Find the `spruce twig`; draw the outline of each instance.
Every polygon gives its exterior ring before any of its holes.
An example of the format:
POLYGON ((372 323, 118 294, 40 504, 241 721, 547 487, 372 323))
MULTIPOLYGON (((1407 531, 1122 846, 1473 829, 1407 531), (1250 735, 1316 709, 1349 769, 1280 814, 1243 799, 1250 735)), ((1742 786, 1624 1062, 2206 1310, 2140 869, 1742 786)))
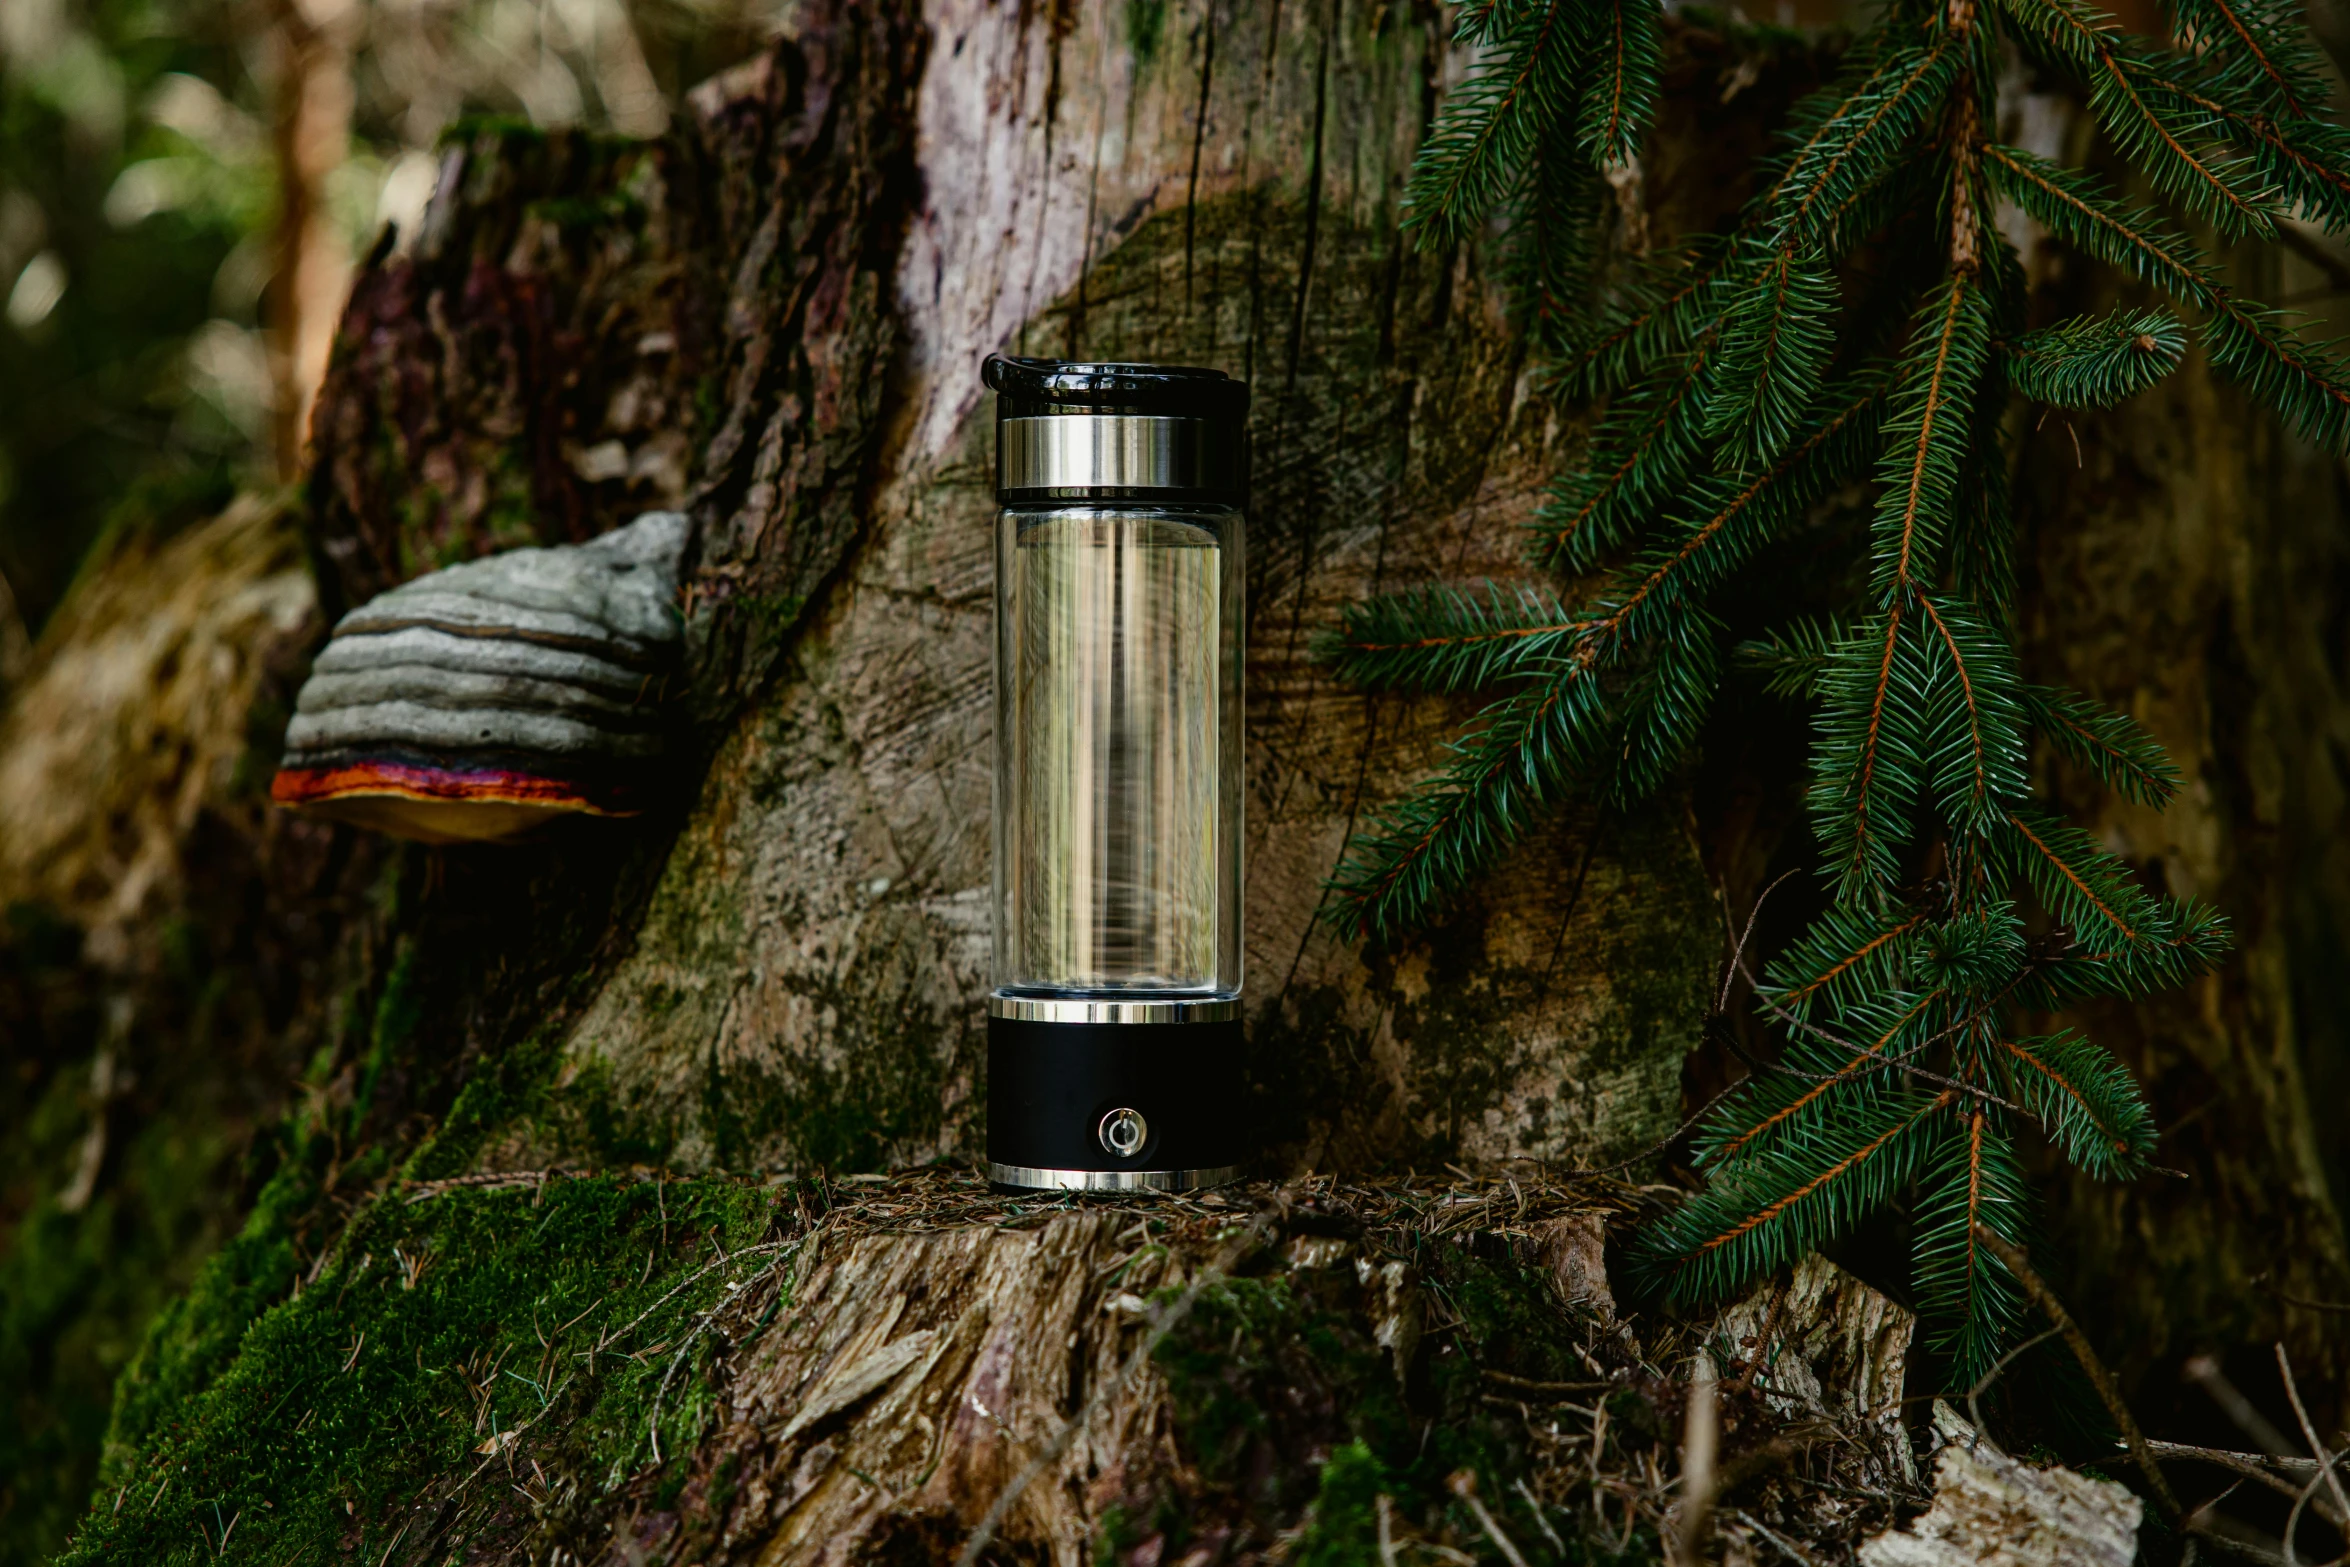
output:
POLYGON ((2127 1068, 2094 1040, 2026 1032, 2027 1014, 2177 985, 2220 960, 2230 934, 2214 911, 2152 892, 2120 857, 2034 800, 2032 737, 2127 798, 2159 808, 2181 784, 2155 739, 2123 712, 2023 677, 2009 467, 2017 398, 2065 409, 2107 408, 2146 390, 2185 361, 2191 336, 2219 372, 2315 442, 2350 455, 2350 367, 2274 309, 2231 288, 2171 217, 2123 202, 2094 177, 1995 141, 2001 61, 2012 48, 2073 83, 2109 141, 2171 208, 2229 238, 2275 233, 2286 216, 2350 231, 2350 133, 2314 116, 2324 75, 2304 25, 2275 0, 2172 0, 2178 49, 2121 34, 2088 0, 1937 0, 1888 10, 1859 32, 1836 78, 1795 105, 1734 219, 1647 256, 1610 258, 1604 180, 1637 162, 1661 72, 1657 0, 1530 1, 1465 8, 1460 35, 1483 51, 1414 163, 1410 219, 1423 246, 1477 243, 1502 216, 1499 268, 1552 393, 1601 401, 1585 447, 1553 480, 1533 525, 1532 565, 1601 583, 1580 602, 1534 582, 1473 592, 1436 584, 1357 606, 1318 651, 1353 682, 1487 696, 1442 774, 1381 813, 1338 868, 1324 917, 1349 933, 1387 941, 1426 921, 1572 791, 1627 805, 1664 787, 1702 731, 1723 679, 1724 602, 1761 550, 1801 528, 1842 526, 1823 502, 1865 485, 1867 584, 1804 620, 1778 616, 1735 655, 1776 696, 1816 706, 1806 802, 1830 906, 1766 962, 1752 1004, 1785 1048, 1698 1115, 1697 1150, 1709 1187, 1644 1235, 1638 1260, 1674 1296, 1724 1293, 1785 1265, 1899 1191, 1914 1190, 1920 1303, 1963 1388, 2004 1362, 2027 1301, 1985 1234, 2023 1254, 2033 1205, 2014 1137, 2032 1125, 2089 1175, 2128 1180, 2153 1169, 2154 1122, 2127 1068), (2175 302, 2032 326, 2022 263, 1987 215, 2011 200, 2062 242, 2175 302))

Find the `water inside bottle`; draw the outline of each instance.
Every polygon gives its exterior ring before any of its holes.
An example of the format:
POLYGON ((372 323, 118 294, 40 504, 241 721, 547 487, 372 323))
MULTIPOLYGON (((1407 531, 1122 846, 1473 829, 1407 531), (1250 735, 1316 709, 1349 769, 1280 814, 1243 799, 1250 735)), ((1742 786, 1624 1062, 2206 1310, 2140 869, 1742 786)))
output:
POLYGON ((1150 514, 1054 513, 1021 522, 1008 566, 1009 798, 998 803, 1012 814, 1007 894, 1012 984, 1063 990, 1214 990, 1217 985, 1221 604, 1220 553, 1215 533, 1195 524, 1150 514))

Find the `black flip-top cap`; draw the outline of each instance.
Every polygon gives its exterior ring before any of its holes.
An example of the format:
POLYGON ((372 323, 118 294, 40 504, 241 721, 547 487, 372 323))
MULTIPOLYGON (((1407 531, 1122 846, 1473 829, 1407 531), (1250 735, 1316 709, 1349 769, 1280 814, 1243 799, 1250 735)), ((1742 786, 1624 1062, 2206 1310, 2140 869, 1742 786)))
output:
POLYGON ((997 395, 999 500, 1007 504, 1068 499, 1198 500, 1240 504, 1246 499, 1248 386, 1215 369, 1133 363, 1067 361, 990 355, 982 365, 983 380, 997 395), (1043 422, 1067 419, 1120 420, 1118 424, 1047 428, 1043 422))

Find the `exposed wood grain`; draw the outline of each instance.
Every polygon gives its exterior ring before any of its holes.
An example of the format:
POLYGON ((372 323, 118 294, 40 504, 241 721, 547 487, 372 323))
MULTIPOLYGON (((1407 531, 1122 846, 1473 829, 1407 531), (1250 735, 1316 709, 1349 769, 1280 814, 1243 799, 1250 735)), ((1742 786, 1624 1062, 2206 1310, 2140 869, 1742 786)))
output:
POLYGON ((1320 931, 1315 914, 1351 827, 1436 765, 1457 705, 1366 698, 1334 686, 1309 659, 1310 638, 1358 595, 1447 575, 1520 573, 1518 536, 1564 432, 1525 383, 1522 345, 1469 254, 1416 254, 1399 231, 1398 195, 1444 49, 1431 27, 1370 6, 1290 7, 1272 15, 1169 6, 1147 50, 1112 8, 1081 8, 1064 36, 1019 11, 948 7, 933 17, 933 56, 914 139, 925 199, 898 275, 903 390, 870 532, 792 653, 789 676, 724 743, 632 954, 573 1031, 572 1053, 631 1115, 678 1128, 680 1159, 847 1163, 974 1152, 973 1100, 986 960, 991 421, 975 366, 993 348, 1217 365, 1251 379, 1256 466, 1251 518, 1247 964, 1264 1129, 1287 1157, 1326 1168, 1451 1157, 1605 1158, 1654 1139, 1674 1119, 1679 1058, 1695 1035, 1719 928, 1689 835, 1670 802, 1627 821, 1580 815, 1527 843, 1511 876, 1419 943, 1368 956, 1320 931))

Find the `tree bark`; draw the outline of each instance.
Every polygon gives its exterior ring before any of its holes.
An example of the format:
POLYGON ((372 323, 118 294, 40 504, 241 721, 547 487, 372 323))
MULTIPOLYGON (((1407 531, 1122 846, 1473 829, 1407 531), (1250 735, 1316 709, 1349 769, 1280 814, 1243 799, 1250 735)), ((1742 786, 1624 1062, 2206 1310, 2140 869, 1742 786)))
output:
POLYGON ((1080 11, 1064 20, 944 6, 921 23, 850 11, 698 93, 678 136, 641 148, 485 137, 457 148, 416 255, 383 260, 362 279, 321 414, 313 525, 348 603, 450 555, 512 542, 583 537, 650 505, 685 505, 700 525, 689 584, 693 761, 677 770, 676 814, 643 833, 655 884, 553 1018, 573 1099, 507 1153, 571 1158, 598 1134, 693 1167, 790 1164, 843 1168, 973 1153, 986 933, 991 423, 975 370, 988 350, 1224 365, 1253 384, 1256 463, 1250 562, 1249 997, 1262 1094, 1253 1112, 1284 1158, 1327 1169, 1501 1157, 1612 1160, 1664 1136, 1676 1118, 1679 1066, 1703 1013, 1719 923, 1682 806, 1671 800, 1623 819, 1572 816, 1441 928, 1369 961, 1315 922, 1348 828, 1435 764, 1455 709, 1342 692, 1309 659, 1310 637, 1363 592, 1446 576, 1518 573, 1516 542, 1561 435, 1474 254, 1420 254, 1398 228, 1400 183, 1448 56, 1429 25, 1375 12, 1080 11))

